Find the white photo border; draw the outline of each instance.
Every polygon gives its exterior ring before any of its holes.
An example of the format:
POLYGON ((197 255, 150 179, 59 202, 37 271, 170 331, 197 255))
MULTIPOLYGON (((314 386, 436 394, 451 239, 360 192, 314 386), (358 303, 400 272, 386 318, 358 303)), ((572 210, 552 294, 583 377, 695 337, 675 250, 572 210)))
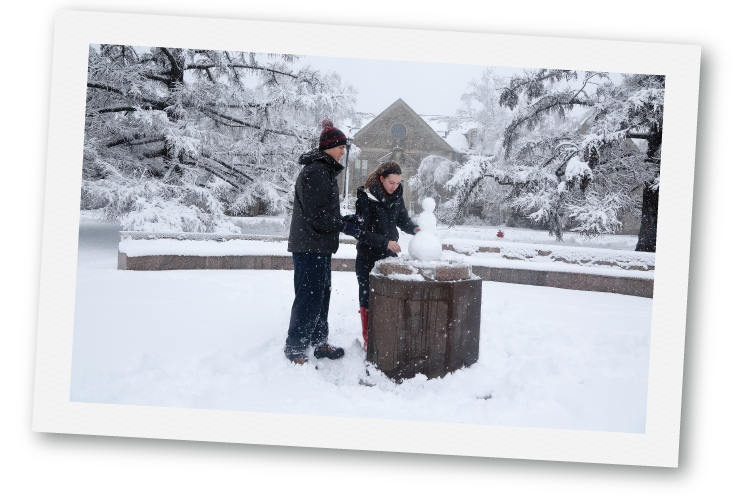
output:
POLYGON ((56 16, 53 57, 34 402, 32 430, 46 432, 437 454, 677 467, 678 457, 698 101, 700 46, 382 28, 88 12, 60 11, 56 16), (79 208, 89 43, 233 50, 322 56, 520 67, 538 67, 666 75, 666 85, 659 214, 658 255, 652 320, 646 433, 638 434, 293 415, 69 402, 78 240, 79 208))

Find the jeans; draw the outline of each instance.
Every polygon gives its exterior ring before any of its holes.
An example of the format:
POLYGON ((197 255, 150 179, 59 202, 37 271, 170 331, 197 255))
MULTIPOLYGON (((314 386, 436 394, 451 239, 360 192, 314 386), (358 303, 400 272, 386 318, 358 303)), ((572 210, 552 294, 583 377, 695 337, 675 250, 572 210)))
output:
POLYGON ((331 291, 331 254, 293 253, 295 298, 292 308, 284 355, 291 359, 304 353, 309 345, 316 346, 327 343, 329 330, 328 321, 328 315, 331 291))
POLYGON ((370 254, 365 254, 358 252, 355 263, 355 271, 359 287, 359 303, 360 307, 369 308, 370 276, 369 276, 376 262, 385 257, 376 257, 370 254))

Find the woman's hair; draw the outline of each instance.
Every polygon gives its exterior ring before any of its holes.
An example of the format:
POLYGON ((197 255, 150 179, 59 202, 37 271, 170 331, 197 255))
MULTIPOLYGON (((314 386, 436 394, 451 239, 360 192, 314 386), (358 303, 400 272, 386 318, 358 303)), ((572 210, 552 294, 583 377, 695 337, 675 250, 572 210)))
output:
POLYGON ((364 184, 365 189, 369 190, 378 183, 380 183, 380 177, 382 176, 387 177, 388 175, 395 174, 402 175, 401 169, 398 163, 391 161, 382 164, 375 170, 369 174, 364 184))

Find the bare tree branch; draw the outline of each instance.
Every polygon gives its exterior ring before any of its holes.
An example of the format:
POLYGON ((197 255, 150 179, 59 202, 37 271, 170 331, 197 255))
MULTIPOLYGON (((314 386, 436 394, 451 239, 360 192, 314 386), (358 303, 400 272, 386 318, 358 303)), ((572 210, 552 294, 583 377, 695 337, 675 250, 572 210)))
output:
POLYGON ((122 139, 108 143, 105 146, 109 148, 121 145, 133 146, 154 143, 166 140, 164 137, 155 137, 153 138, 139 138, 128 140, 130 139, 122 139))
POLYGON ((167 84, 171 83, 170 82, 169 78, 160 75, 150 74, 144 74, 144 77, 153 80, 161 82, 167 84))
MULTIPOLYGON (((129 98, 129 97, 126 93, 119 89, 108 85, 96 82, 87 82, 87 87, 114 93, 120 95, 124 97, 129 98)), ((165 109, 169 104, 162 102, 153 100, 143 96, 139 96, 140 99, 150 104, 154 109, 161 110, 165 109)))
POLYGON ((211 158, 204 156, 202 157, 215 162, 234 173, 250 181, 254 181, 255 179, 240 170, 229 164, 219 159, 215 158, 211 158))
POLYGON ((160 47, 160 49, 166 56, 170 62, 172 66, 172 72, 178 71, 179 67, 179 66, 176 60, 172 54, 170 53, 168 49, 164 47, 160 47))
POLYGON ((246 126, 252 128, 281 135, 284 135, 292 137, 296 137, 296 135, 292 133, 270 129, 265 129, 259 126, 231 116, 223 114, 211 109, 206 109, 205 111, 220 117, 226 120, 246 126))
POLYGON ((628 138, 646 139, 647 140, 652 138, 657 134, 653 133, 643 133, 627 132, 625 136, 628 138))
MULTIPOLYGON (((221 173, 216 171, 208 166, 205 162, 200 162, 200 164, 195 164, 201 168, 202 168, 210 173, 223 180, 229 184, 237 190, 241 190, 241 186, 237 183, 221 173)), ((202 159, 210 160, 210 158, 202 157, 202 159)))
POLYGON ((515 92, 522 87, 526 86, 533 82, 541 82, 557 77, 561 79, 560 74, 569 75, 576 72, 572 70, 562 70, 558 73, 556 72, 550 71, 544 74, 544 76, 539 77, 538 75, 532 79, 522 78, 515 78, 511 81, 511 85, 505 88, 515 92))
POLYGON ((536 103, 533 110, 529 113, 515 119, 508 126, 505 131, 503 145, 505 148, 505 159, 510 157, 513 142, 516 131, 521 125, 547 111, 555 107, 573 105, 591 106, 593 104, 588 101, 583 101, 576 98, 572 98, 562 101, 559 96, 549 97, 547 104, 536 103))
MULTIPOLYGON (((292 73, 285 72, 268 68, 268 67, 256 65, 238 64, 232 63, 234 64, 227 64, 226 66, 233 69, 248 69, 258 71, 265 71, 290 77, 290 78, 299 79, 299 76, 292 73)), ((216 64, 201 63, 199 64, 194 63, 186 65, 186 70, 195 69, 202 70, 212 68, 217 68, 216 64)))
POLYGON ((100 114, 116 112, 129 111, 135 111, 138 109, 137 108, 130 106, 120 106, 122 107, 106 108, 102 108, 95 110, 93 110, 93 113, 97 113, 100 114))

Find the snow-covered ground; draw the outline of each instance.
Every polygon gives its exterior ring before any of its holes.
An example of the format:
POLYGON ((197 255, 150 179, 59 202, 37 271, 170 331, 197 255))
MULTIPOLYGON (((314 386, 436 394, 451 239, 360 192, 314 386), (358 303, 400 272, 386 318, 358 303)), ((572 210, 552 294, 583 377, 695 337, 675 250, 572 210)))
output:
MULTIPOLYGON (((428 380, 421 376, 398 385, 371 369, 367 376, 360 337, 356 279, 353 273, 334 273, 330 316, 331 342, 348 350, 344 359, 315 361, 301 367, 290 365, 282 353, 293 295, 293 272, 253 270, 136 272, 117 270, 118 226, 95 223, 82 217, 77 278, 71 388, 71 401, 265 412, 642 433, 645 429, 652 300, 638 297, 489 282, 483 283, 480 355, 477 364, 440 379, 428 380)), ((482 230, 464 231, 470 239, 481 239, 482 230)))

